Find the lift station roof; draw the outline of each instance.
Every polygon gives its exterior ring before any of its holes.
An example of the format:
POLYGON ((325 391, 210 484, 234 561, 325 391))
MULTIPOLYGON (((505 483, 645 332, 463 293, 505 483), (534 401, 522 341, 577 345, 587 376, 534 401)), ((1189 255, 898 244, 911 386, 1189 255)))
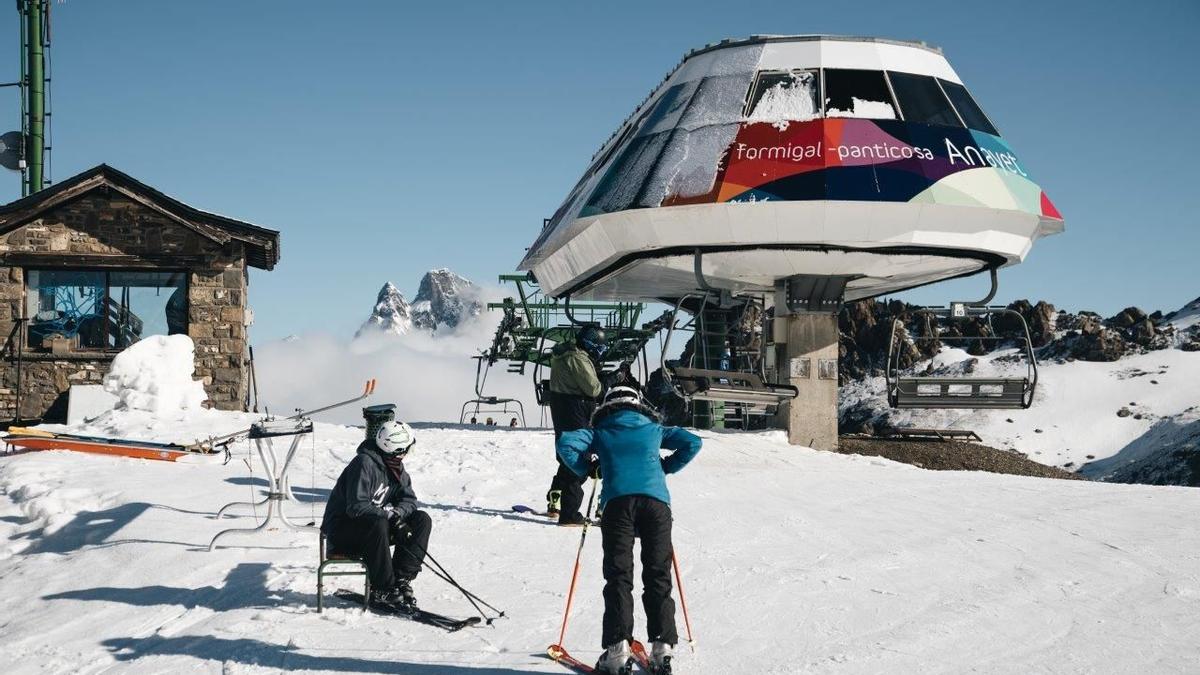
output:
POLYGON ((800 274, 846 277, 846 300, 862 299, 1022 261, 1038 238, 1063 231, 1062 217, 938 49, 922 43, 859 37, 813 36, 757 36, 742 40, 728 40, 690 52, 605 143, 518 266, 532 271, 545 291, 554 296, 625 300, 671 299, 697 290, 696 259, 709 286, 738 292, 771 289, 778 280, 800 274))

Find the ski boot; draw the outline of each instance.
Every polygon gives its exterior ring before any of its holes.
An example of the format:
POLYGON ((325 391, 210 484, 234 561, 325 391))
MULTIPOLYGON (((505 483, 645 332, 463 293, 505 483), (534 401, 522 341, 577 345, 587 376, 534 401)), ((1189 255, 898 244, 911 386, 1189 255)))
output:
POLYGON ((672 675, 672 671, 671 664, 673 649, 672 645, 664 642, 653 642, 649 656, 652 675, 672 675))
POLYGON ((608 646, 596 664, 595 672, 600 675, 631 675, 634 661, 630 645, 626 640, 608 646))
POLYGON ((372 589, 370 594, 369 603, 371 607, 384 612, 396 612, 405 611, 404 596, 402 592, 393 587, 382 590, 372 589))
POLYGON ((578 513, 572 514, 560 514, 558 520, 557 525, 565 527, 583 527, 587 521, 585 517, 578 513))
POLYGON ((546 515, 552 518, 556 518, 560 515, 561 507, 561 490, 549 490, 546 496, 547 504, 546 515))
POLYGON ((417 608, 417 604, 410 580, 397 578, 391 591, 399 597, 399 605, 407 611, 415 611, 417 608))

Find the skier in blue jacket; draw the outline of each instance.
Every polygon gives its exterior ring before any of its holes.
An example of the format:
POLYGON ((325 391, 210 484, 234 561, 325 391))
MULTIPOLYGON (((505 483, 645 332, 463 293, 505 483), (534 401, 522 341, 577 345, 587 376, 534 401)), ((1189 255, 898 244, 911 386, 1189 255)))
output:
POLYGON ((604 592, 605 605, 602 642, 605 651, 597 665, 597 672, 616 675, 631 672, 630 642, 633 636, 633 538, 641 538, 643 600, 651 649, 651 661, 657 675, 669 675, 672 648, 677 642, 671 574, 673 551, 671 539, 672 516, 665 475, 679 471, 695 457, 701 446, 701 438, 679 428, 661 426, 658 413, 648 405, 635 386, 612 386, 592 417, 592 428, 564 432, 557 442, 556 450, 563 463, 580 477, 594 471, 588 457, 595 453, 604 485, 601 492, 604 592), (660 449, 673 451, 663 459, 660 449))

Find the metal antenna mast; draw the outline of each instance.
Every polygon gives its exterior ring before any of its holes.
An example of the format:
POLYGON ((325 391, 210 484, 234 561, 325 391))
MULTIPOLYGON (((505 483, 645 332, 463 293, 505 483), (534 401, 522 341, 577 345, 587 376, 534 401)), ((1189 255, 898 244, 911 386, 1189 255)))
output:
POLYGON ((41 191, 47 182, 46 165, 49 148, 46 144, 47 116, 46 104, 49 79, 47 73, 47 56, 49 45, 49 0, 18 0, 18 8, 22 16, 22 38, 21 83, 23 110, 22 130, 23 134, 23 166, 22 196, 41 191))

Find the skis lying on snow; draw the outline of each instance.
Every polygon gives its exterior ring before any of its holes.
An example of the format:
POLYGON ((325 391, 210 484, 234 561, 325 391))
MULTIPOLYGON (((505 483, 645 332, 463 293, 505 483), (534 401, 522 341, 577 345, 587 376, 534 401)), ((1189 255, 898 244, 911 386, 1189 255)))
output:
MULTIPOLYGON (((372 605, 371 610, 382 615, 400 617, 453 632, 478 624, 482 620, 478 617, 471 617, 464 619, 457 619, 443 615, 419 609, 408 611, 397 608, 392 610, 372 605)), ((360 593, 344 589, 340 589, 333 594, 338 598, 361 606, 364 602, 364 596, 360 593)))
MULTIPOLYGON (((578 673, 588 674, 596 672, 594 667, 584 663, 573 657, 560 645, 552 645, 547 648, 547 655, 553 660, 578 673)), ((645 673, 653 673, 644 647, 640 641, 633 640, 631 646, 634 661, 645 673)))
MULTIPOLYGON (((519 504, 511 507, 512 512, 547 518, 551 520, 555 520, 560 516, 543 511, 539 511, 529 506, 519 504)), ((592 519, 588 524, 595 526, 599 525, 599 519, 592 519)), ((582 522, 576 525, 571 526, 582 526, 582 522)))
POLYGON ((175 444, 128 440, 58 433, 26 428, 13 427, 9 429, 10 435, 2 439, 6 445, 33 450, 65 450, 167 461, 174 461, 188 454, 193 454, 187 447, 175 444))

